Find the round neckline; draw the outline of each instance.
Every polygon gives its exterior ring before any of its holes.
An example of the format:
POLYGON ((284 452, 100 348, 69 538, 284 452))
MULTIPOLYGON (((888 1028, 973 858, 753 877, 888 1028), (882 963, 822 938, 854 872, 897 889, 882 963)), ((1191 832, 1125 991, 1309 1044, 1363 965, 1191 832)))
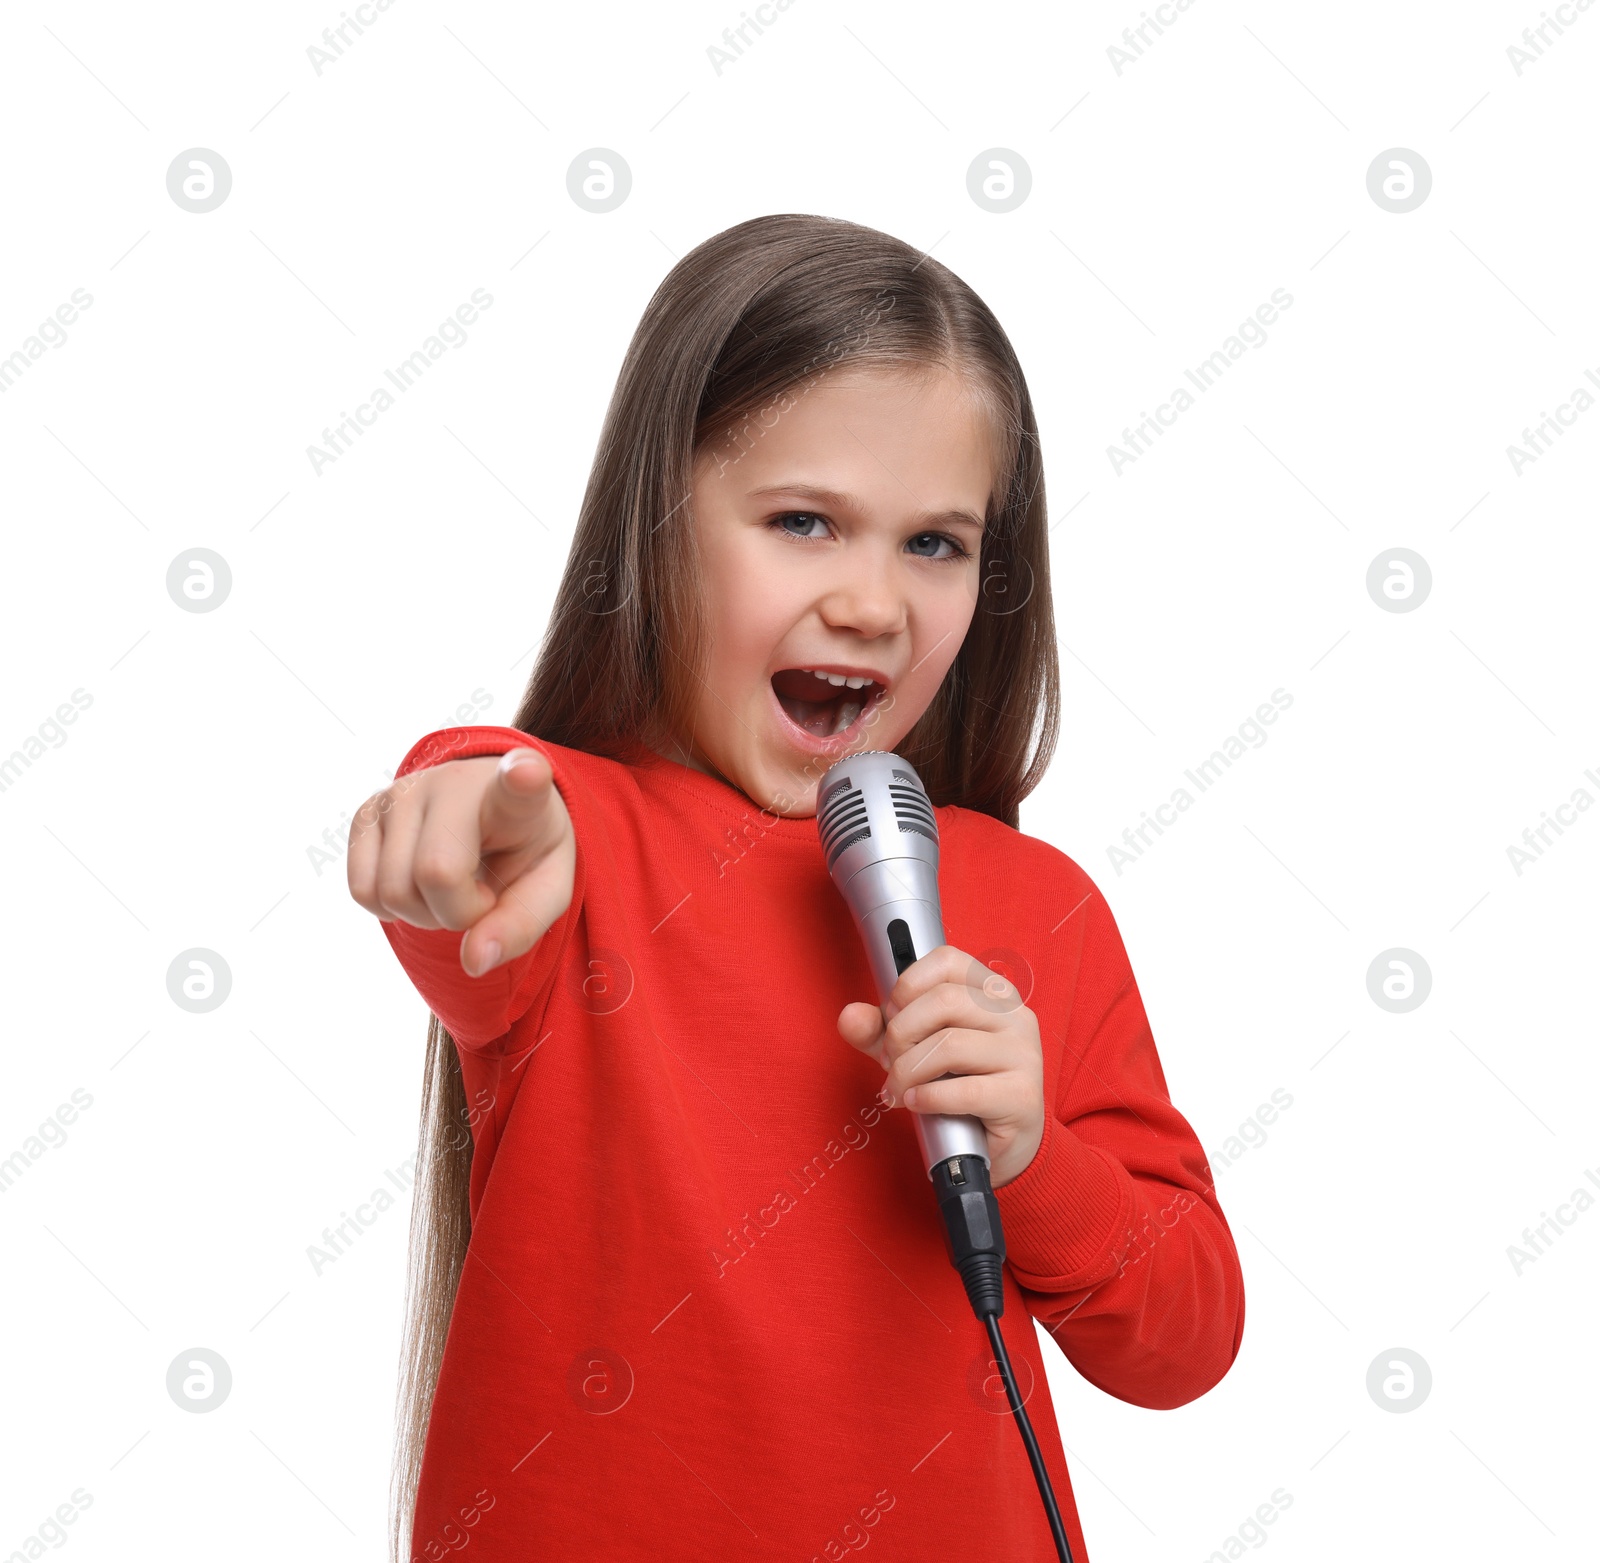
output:
POLYGON ((814 852, 818 846, 816 816, 785 816, 776 814, 756 803, 737 786, 695 768, 667 758, 635 738, 625 763, 634 768, 650 772, 666 785, 735 822, 746 823, 759 818, 764 836, 804 845, 814 852))

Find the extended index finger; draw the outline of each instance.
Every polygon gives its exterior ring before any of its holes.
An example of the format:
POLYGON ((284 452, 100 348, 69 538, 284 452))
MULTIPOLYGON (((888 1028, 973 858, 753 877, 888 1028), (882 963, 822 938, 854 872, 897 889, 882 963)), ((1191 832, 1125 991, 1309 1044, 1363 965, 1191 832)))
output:
POLYGON ((492 784, 484 793, 479 812, 479 832, 483 849, 490 852, 511 847, 526 847, 537 850, 547 846, 559 832, 560 812, 551 808, 551 794, 554 788, 553 766, 547 756, 533 747, 521 747, 508 751, 501 759, 492 784))

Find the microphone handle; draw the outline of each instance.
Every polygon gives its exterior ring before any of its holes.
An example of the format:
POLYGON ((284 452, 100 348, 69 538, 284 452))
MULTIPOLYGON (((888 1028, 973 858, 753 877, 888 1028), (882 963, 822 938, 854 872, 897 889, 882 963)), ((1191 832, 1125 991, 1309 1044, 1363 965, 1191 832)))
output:
MULTIPOLYGON (((946 942, 939 905, 923 899, 905 897, 884 902, 867 912, 859 924, 882 1005, 891 993, 900 974, 917 959, 946 942)), ((955 1156, 976 1156, 989 1166, 986 1135, 981 1120, 977 1116, 916 1113, 912 1114, 926 1170, 932 1179, 935 1166, 955 1156)))

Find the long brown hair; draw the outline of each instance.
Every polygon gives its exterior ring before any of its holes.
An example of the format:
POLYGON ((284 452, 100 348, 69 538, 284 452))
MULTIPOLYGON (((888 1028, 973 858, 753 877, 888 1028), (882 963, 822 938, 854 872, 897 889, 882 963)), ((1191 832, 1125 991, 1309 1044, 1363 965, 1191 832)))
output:
MULTIPOLYGON (((744 221, 699 244, 670 271, 649 302, 630 344, 605 418, 564 573, 535 667, 513 726, 546 741, 620 759, 634 741, 669 748, 690 730, 694 683, 707 647, 688 502, 697 454, 755 443, 794 391, 843 364, 901 369, 940 365, 965 377, 987 411, 994 436, 996 475, 981 543, 979 600, 968 633, 936 696, 896 750, 915 767, 935 804, 958 804, 1017 827, 1020 802, 1041 780, 1058 740, 1059 680, 1050 589, 1042 459, 1031 399, 1013 347, 987 305, 949 269, 897 238, 852 222, 786 213, 744 221)), ((458 1053, 451 1034, 430 1018, 408 1280, 393 1502, 395 1560, 404 1563, 431 1405, 470 1232, 468 1199, 472 1146, 458 1053)))

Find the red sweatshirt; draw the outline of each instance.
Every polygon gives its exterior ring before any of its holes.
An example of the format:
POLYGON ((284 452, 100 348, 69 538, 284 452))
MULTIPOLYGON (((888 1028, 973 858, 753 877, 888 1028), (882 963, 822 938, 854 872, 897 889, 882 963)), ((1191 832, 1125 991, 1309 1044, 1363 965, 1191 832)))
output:
MULTIPOLYGON (((478 979, 460 967, 461 932, 380 924, 413 983, 459 1044, 473 1143, 471 1232, 426 1443, 411 1552, 416 1559, 519 1560, 837 1560, 871 1544, 877 1559, 1054 1560, 1048 1523, 984 1333, 950 1262, 908 1109, 877 1105, 884 1072, 836 1031, 845 1003, 876 998, 860 939, 822 861, 814 819, 766 815, 735 787, 637 748, 626 764, 488 726, 445 729, 419 741, 396 772, 527 745, 547 755, 576 832, 577 864, 572 905, 531 951, 478 979)), ((1136 1406, 1177 1407, 1216 1385, 1238 1352, 1244 1311, 1240 1265, 1199 1142, 1170 1099, 1139 993, 1111 910, 1081 867, 1056 849, 973 810, 941 807, 939 881, 947 940, 1015 981, 1038 1020, 1044 1052, 1045 1136, 1031 1165, 997 1192, 1006 1243, 1004 1335, 1078 1563, 1088 1563, 1033 1319, 1092 1384, 1136 1406)))

